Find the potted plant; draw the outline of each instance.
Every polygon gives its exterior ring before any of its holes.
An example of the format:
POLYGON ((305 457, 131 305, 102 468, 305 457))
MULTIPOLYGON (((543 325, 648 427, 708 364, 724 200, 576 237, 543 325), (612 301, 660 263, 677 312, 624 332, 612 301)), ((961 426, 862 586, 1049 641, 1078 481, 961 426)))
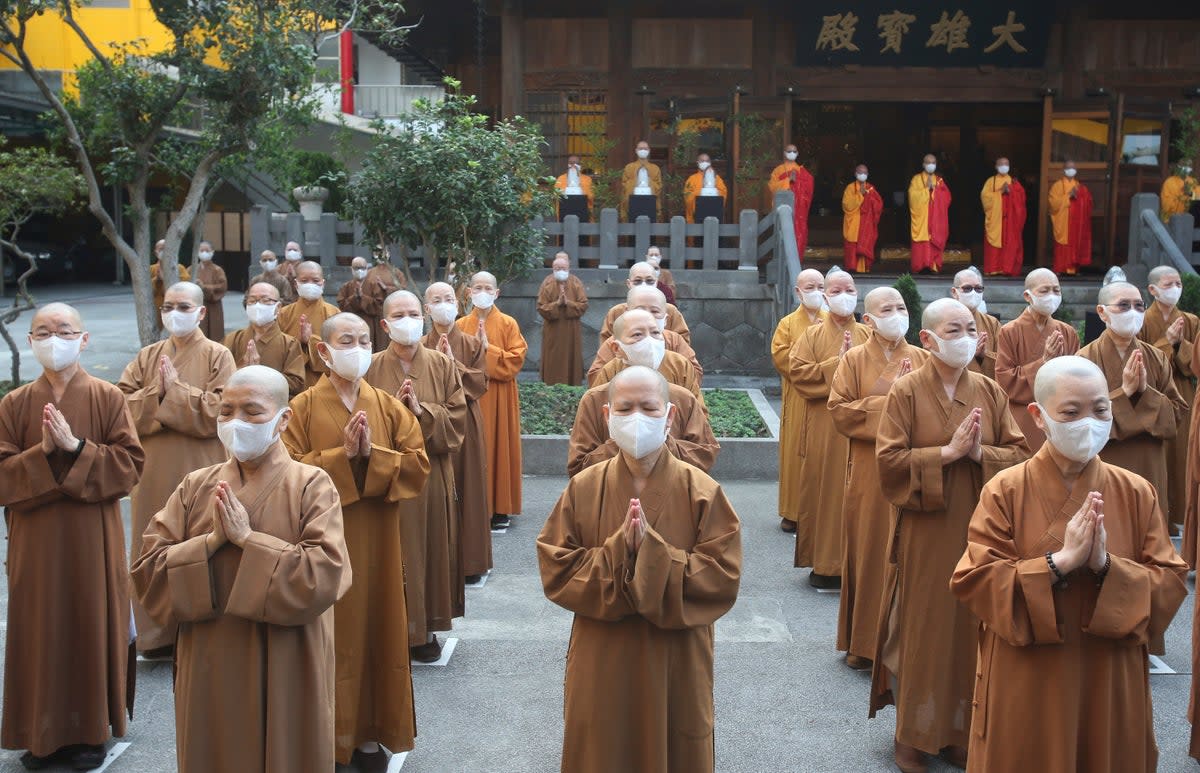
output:
POLYGON ((325 208, 335 212, 341 208, 341 188, 346 178, 346 172, 342 164, 328 154, 310 151, 297 151, 290 175, 292 182, 291 198, 305 220, 319 220, 325 208))

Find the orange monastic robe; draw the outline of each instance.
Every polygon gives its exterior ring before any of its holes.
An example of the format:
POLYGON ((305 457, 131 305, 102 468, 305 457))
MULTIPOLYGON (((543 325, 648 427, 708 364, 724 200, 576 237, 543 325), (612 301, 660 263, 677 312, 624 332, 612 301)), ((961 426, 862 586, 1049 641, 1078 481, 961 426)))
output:
MULTIPOLYGON (((673 331, 683 337, 684 340, 690 344, 690 330, 682 314, 675 305, 668 302, 666 312, 666 329, 673 331)), ((626 303, 622 302, 613 306, 607 313, 599 334, 599 342, 601 346, 612 336, 612 328, 617 318, 621 316, 628 308, 626 303)))
MULTIPOLYGON (((679 334, 668 328, 661 331, 663 336, 666 351, 674 352, 682 356, 689 361, 696 375, 697 383, 702 384, 702 380, 704 371, 696 356, 695 352, 688 342, 679 334)), ((617 353, 606 343, 600 345, 586 375, 588 387, 595 386, 595 381, 600 371, 609 361, 617 357, 617 353)))
POLYGON ((316 344, 321 341, 321 328, 325 321, 340 312, 338 308, 320 299, 312 301, 300 299, 280 309, 277 316, 278 324, 283 331, 297 340, 305 357, 306 384, 311 387, 327 369, 319 356, 316 344), (305 341, 300 334, 301 316, 305 316, 311 327, 311 337, 305 341))
POLYGON ((38 756, 48 756, 61 747, 76 744, 98 745, 126 733, 126 710, 132 710, 133 691, 127 691, 130 615, 120 500, 136 484, 145 458, 122 392, 80 369, 67 384, 62 399, 56 401, 45 375, 7 394, 0 402, 0 503, 6 510, 8 533, 3 725, 0 737, 4 749, 26 749, 38 756), (55 403, 84 446, 78 455, 56 449, 48 455, 42 451, 42 410, 47 403, 55 403))
POLYGON ((828 400, 828 410, 837 431, 849 439, 849 465, 842 506, 845 535, 837 639, 837 649, 865 659, 873 659, 877 649, 878 622, 880 618, 891 516, 891 505, 882 493, 876 461, 876 440, 884 402, 904 360, 910 360, 914 369, 920 368, 930 358, 927 352, 902 340, 889 352, 890 343, 873 333, 866 344, 852 348, 842 359, 835 372, 828 400))
POLYGON ((997 351, 999 342, 1000 324, 996 318, 986 313, 982 313, 977 310, 972 310, 972 314, 976 324, 976 331, 981 334, 986 332, 987 336, 984 346, 977 349, 977 353, 968 366, 970 370, 981 373, 995 380, 997 351))
MULTIPOLYGON (((593 181, 592 176, 580 173, 578 176, 581 193, 587 197, 588 204, 587 207, 590 214, 594 206, 594 202, 593 181)), ((554 186, 555 190, 559 196, 566 196, 566 190, 569 186, 569 177, 567 173, 563 173, 557 177, 554 186)), ((559 215, 561 220, 561 211, 559 215)), ((556 202, 556 209, 558 205, 556 202)))
MULTIPOLYGON (((695 218, 696 201, 702 191, 705 172, 697 171, 688 177, 684 184, 683 193, 685 205, 685 215, 687 223, 692 223, 695 218)), ((728 195, 727 187, 721 176, 713 172, 714 186, 718 192, 723 204, 727 201, 728 195)))
MULTIPOLYGON (((689 362, 680 355, 670 351, 665 351, 663 360, 659 364, 658 370, 669 383, 678 385, 688 390, 703 408, 704 402, 699 383, 696 377, 694 369, 689 362)), ((615 375, 629 366, 624 359, 615 357, 607 362, 594 376, 591 383, 592 388, 605 385, 612 380, 615 375)))
POLYGON ((1165 224, 1173 215, 1186 213, 1196 196, 1197 180, 1190 175, 1186 179, 1177 175, 1171 175, 1164 180, 1160 192, 1160 216, 1165 224))
POLYGON ((965 370, 958 381, 954 398, 948 398, 934 364, 929 360, 923 367, 897 380, 888 395, 880 421, 877 456, 880 483, 885 497, 894 505, 888 561, 871 690, 871 716, 888 703, 896 704, 896 740, 932 755, 949 746, 967 748, 976 662, 978 620, 951 595, 948 582, 966 546, 967 530, 983 484, 1001 470, 1026 459, 1029 452, 1018 427, 1009 413, 1006 396, 994 381, 965 370), (976 406, 982 410, 982 464, 965 457, 943 466, 939 455, 959 425, 976 406))
POLYGON ((652 193, 656 198, 657 219, 661 219, 663 211, 662 174, 659 166, 647 160, 637 159, 623 167, 621 179, 621 198, 619 204, 620 215, 622 220, 628 220, 628 207, 629 199, 637 185, 639 169, 645 168, 647 173, 647 180, 652 193))
POLYGON ((204 319, 200 320, 200 328, 206 337, 218 342, 222 341, 225 335, 224 313, 222 301, 228 290, 228 284, 226 274, 222 268, 211 261, 199 261, 194 268, 194 282, 202 288, 206 310, 204 319))
POLYGON ((213 771, 329 773, 334 761, 335 650, 333 604, 350 587, 352 577, 337 492, 325 471, 290 460, 282 443, 276 443, 250 478, 238 462, 231 460, 188 474, 142 535, 134 535, 143 555, 132 568, 133 587, 151 615, 163 625, 179 629, 174 686, 178 773, 209 773, 213 771), (204 541, 212 530, 216 485, 226 480, 248 513, 251 533, 241 548, 228 542, 209 557, 204 541))
MULTIPOLYGON (((495 514, 518 515, 522 508, 522 463, 519 395, 516 377, 523 365, 528 346, 515 319, 493 306, 484 323, 488 344, 486 354, 487 390, 479 401, 484 421, 491 504, 495 514)), ((466 336, 476 336, 480 324, 479 309, 455 322, 466 336)))
POLYGON ((781 378, 782 398, 780 425, 778 475, 779 484, 778 511, 781 518, 795 522, 800 508, 800 470, 802 461, 801 446, 807 401, 791 387, 788 377, 790 352, 793 345, 808 327, 824 319, 826 312, 818 310, 814 316, 810 316, 809 310, 802 305, 781 319, 775 329, 771 343, 771 355, 774 366, 781 378))
POLYGON ((289 396, 293 397, 306 388, 305 377, 305 359, 299 343, 295 338, 281 331, 277 323, 273 323, 263 332, 251 326, 233 332, 225 337, 223 344, 232 354, 239 368, 246 366, 246 350, 248 342, 253 338, 259 358, 259 364, 273 369, 282 374, 288 382, 289 396))
POLYGON ((546 598, 574 613, 565 677, 563 773, 711 773, 714 768, 714 713, 713 698, 714 624, 735 602, 740 581, 742 554, 739 519, 719 485, 705 473, 667 453, 661 453, 639 495, 623 455, 595 465, 572 477, 536 541, 546 598), (625 546, 622 526, 632 497, 638 497, 649 528, 635 556, 625 546))
POLYGON ((1072 325, 1050 318, 1040 330, 1034 312, 1027 307, 1020 316, 1001 326, 996 354, 995 379, 1008 396, 1011 414, 1020 428, 1031 451, 1036 451, 1044 441, 1044 433, 1037 428, 1026 407, 1034 401, 1033 386, 1037 372, 1045 362, 1044 353, 1045 341, 1054 330, 1061 330, 1064 340, 1062 355, 1076 354, 1079 350, 1078 334, 1072 325))
POLYGON ((293 459, 326 470, 335 485, 342 508, 346 547, 355 571, 355 582, 335 606, 335 660, 336 664, 335 747, 337 762, 347 764, 356 745, 374 739, 394 752, 412 749, 416 730, 408 649, 404 645, 409 637, 402 548, 401 501, 416 498, 424 487, 430 470, 419 423, 397 399, 361 381, 353 412, 366 411, 371 435, 370 457, 349 459, 343 448, 344 428, 352 416, 326 375, 291 401, 293 416, 282 438, 293 459))
POLYGON ((544 321, 540 362, 540 376, 543 383, 578 385, 583 383, 582 357, 581 318, 588 308, 588 299, 582 281, 575 275, 569 275, 565 283, 560 284, 552 274, 544 279, 537 296, 537 309, 544 321))
MULTIPOLYGON (((131 494, 131 532, 135 537, 130 544, 130 565, 139 558, 141 545, 136 537, 143 533, 154 514, 161 509, 185 474, 222 461, 228 456, 216 433, 216 421, 223 387, 236 369, 232 355, 222 344, 211 341, 196 329, 178 349, 173 338, 154 343, 142 349, 125 369, 117 386, 124 392, 147 460, 143 475, 131 494), (164 393, 161 383, 159 363, 163 356, 169 357, 179 375, 177 381, 164 393)), ((135 599, 134 604, 138 650, 143 652, 173 645, 176 637, 175 627, 163 628, 150 618, 135 599)))
POLYGON ((794 393, 806 403, 800 430, 800 466, 796 480, 798 509, 794 565, 798 567, 812 566, 816 575, 841 576, 845 537, 842 519, 842 507, 849 457, 849 440, 837 432, 827 405, 835 372, 841 360, 840 352, 845 332, 851 332, 853 346, 865 343, 872 333, 869 328, 852 320, 841 326, 831 315, 820 324, 809 327, 797 340, 790 351, 787 378, 794 393))
POLYGON ((1152 488, 1136 475, 1093 458, 1067 491, 1058 467, 1044 447, 1029 461, 1001 472, 985 485, 969 527, 967 548, 953 574, 951 590, 980 620, 975 706, 971 727, 970 770, 982 773, 1041 770, 1116 773, 1156 770, 1158 754, 1154 736, 1148 673, 1148 642, 1163 633, 1186 595, 1186 566, 1171 545, 1152 488), (1110 569, 1100 587, 1087 567, 1076 570, 1063 587, 1056 584, 1045 555, 1062 547, 1066 526, 1092 490, 1103 492, 1110 569))

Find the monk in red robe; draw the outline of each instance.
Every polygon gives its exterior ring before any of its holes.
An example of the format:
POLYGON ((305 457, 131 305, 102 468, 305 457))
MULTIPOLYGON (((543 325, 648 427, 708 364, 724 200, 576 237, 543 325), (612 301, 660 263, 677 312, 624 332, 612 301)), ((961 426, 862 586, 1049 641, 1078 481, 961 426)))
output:
MULTIPOLYGON (((797 162, 798 150, 794 144, 788 144, 784 150, 785 161, 774 168, 768 181, 768 189, 772 196, 778 192, 787 190, 793 193, 793 223, 800 262, 803 262, 808 240, 808 219, 813 198, 814 184, 813 176, 802 164, 797 162)), ((774 208, 773 201, 770 206, 774 208)))
POLYGON ((1075 275, 1080 267, 1091 265, 1093 198, 1087 186, 1076 179, 1077 171, 1074 160, 1067 160, 1064 164, 1063 176, 1050 187, 1048 203, 1053 232, 1054 244, 1053 269, 1058 274, 1075 275))
POLYGON ((1020 275, 1024 258, 1023 231, 1026 218, 1026 197, 1024 189, 1019 180, 1011 176, 1009 160, 1004 156, 996 160, 996 173, 985 182, 981 192, 981 200, 985 216, 984 271, 985 275, 1000 275, 1015 276, 1020 275))
POLYGON ((943 252, 948 241, 948 211, 951 201, 951 193, 944 179, 936 174, 937 162, 935 155, 927 154, 923 160, 923 170, 911 178, 908 194, 911 223, 911 269, 914 274, 923 271, 941 271, 943 252))
POLYGON ((842 205, 843 213, 844 265, 847 270, 859 273, 869 272, 875 258, 875 250, 878 234, 878 225, 882 212, 883 202, 876 188, 868 182, 868 167, 860 163, 855 170, 855 181, 848 184, 843 192, 842 205))

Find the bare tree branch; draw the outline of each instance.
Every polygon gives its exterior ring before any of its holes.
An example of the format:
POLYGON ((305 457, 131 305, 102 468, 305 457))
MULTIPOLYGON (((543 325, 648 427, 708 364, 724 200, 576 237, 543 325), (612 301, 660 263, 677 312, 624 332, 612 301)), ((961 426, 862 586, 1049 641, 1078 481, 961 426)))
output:
POLYGON ((61 6, 62 11, 61 14, 64 21, 76 34, 95 59, 100 62, 105 69, 111 71, 112 65, 110 59, 102 54, 89 37, 79 25, 74 17, 72 7, 70 2, 64 2, 61 6))

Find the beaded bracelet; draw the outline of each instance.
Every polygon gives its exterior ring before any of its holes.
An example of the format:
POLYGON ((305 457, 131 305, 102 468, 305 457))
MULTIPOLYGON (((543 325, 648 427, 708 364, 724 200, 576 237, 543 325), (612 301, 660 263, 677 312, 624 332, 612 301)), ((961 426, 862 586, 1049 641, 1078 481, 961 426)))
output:
POLYGON ((1104 566, 1100 571, 1095 573, 1097 583, 1097 587, 1101 587, 1108 573, 1111 566, 1111 554, 1106 552, 1106 558, 1104 566))
POLYGON ((1057 579, 1056 585, 1066 586, 1066 577, 1059 569, 1053 559, 1052 552, 1047 551, 1045 557, 1049 567, 1052 571, 1057 579))

